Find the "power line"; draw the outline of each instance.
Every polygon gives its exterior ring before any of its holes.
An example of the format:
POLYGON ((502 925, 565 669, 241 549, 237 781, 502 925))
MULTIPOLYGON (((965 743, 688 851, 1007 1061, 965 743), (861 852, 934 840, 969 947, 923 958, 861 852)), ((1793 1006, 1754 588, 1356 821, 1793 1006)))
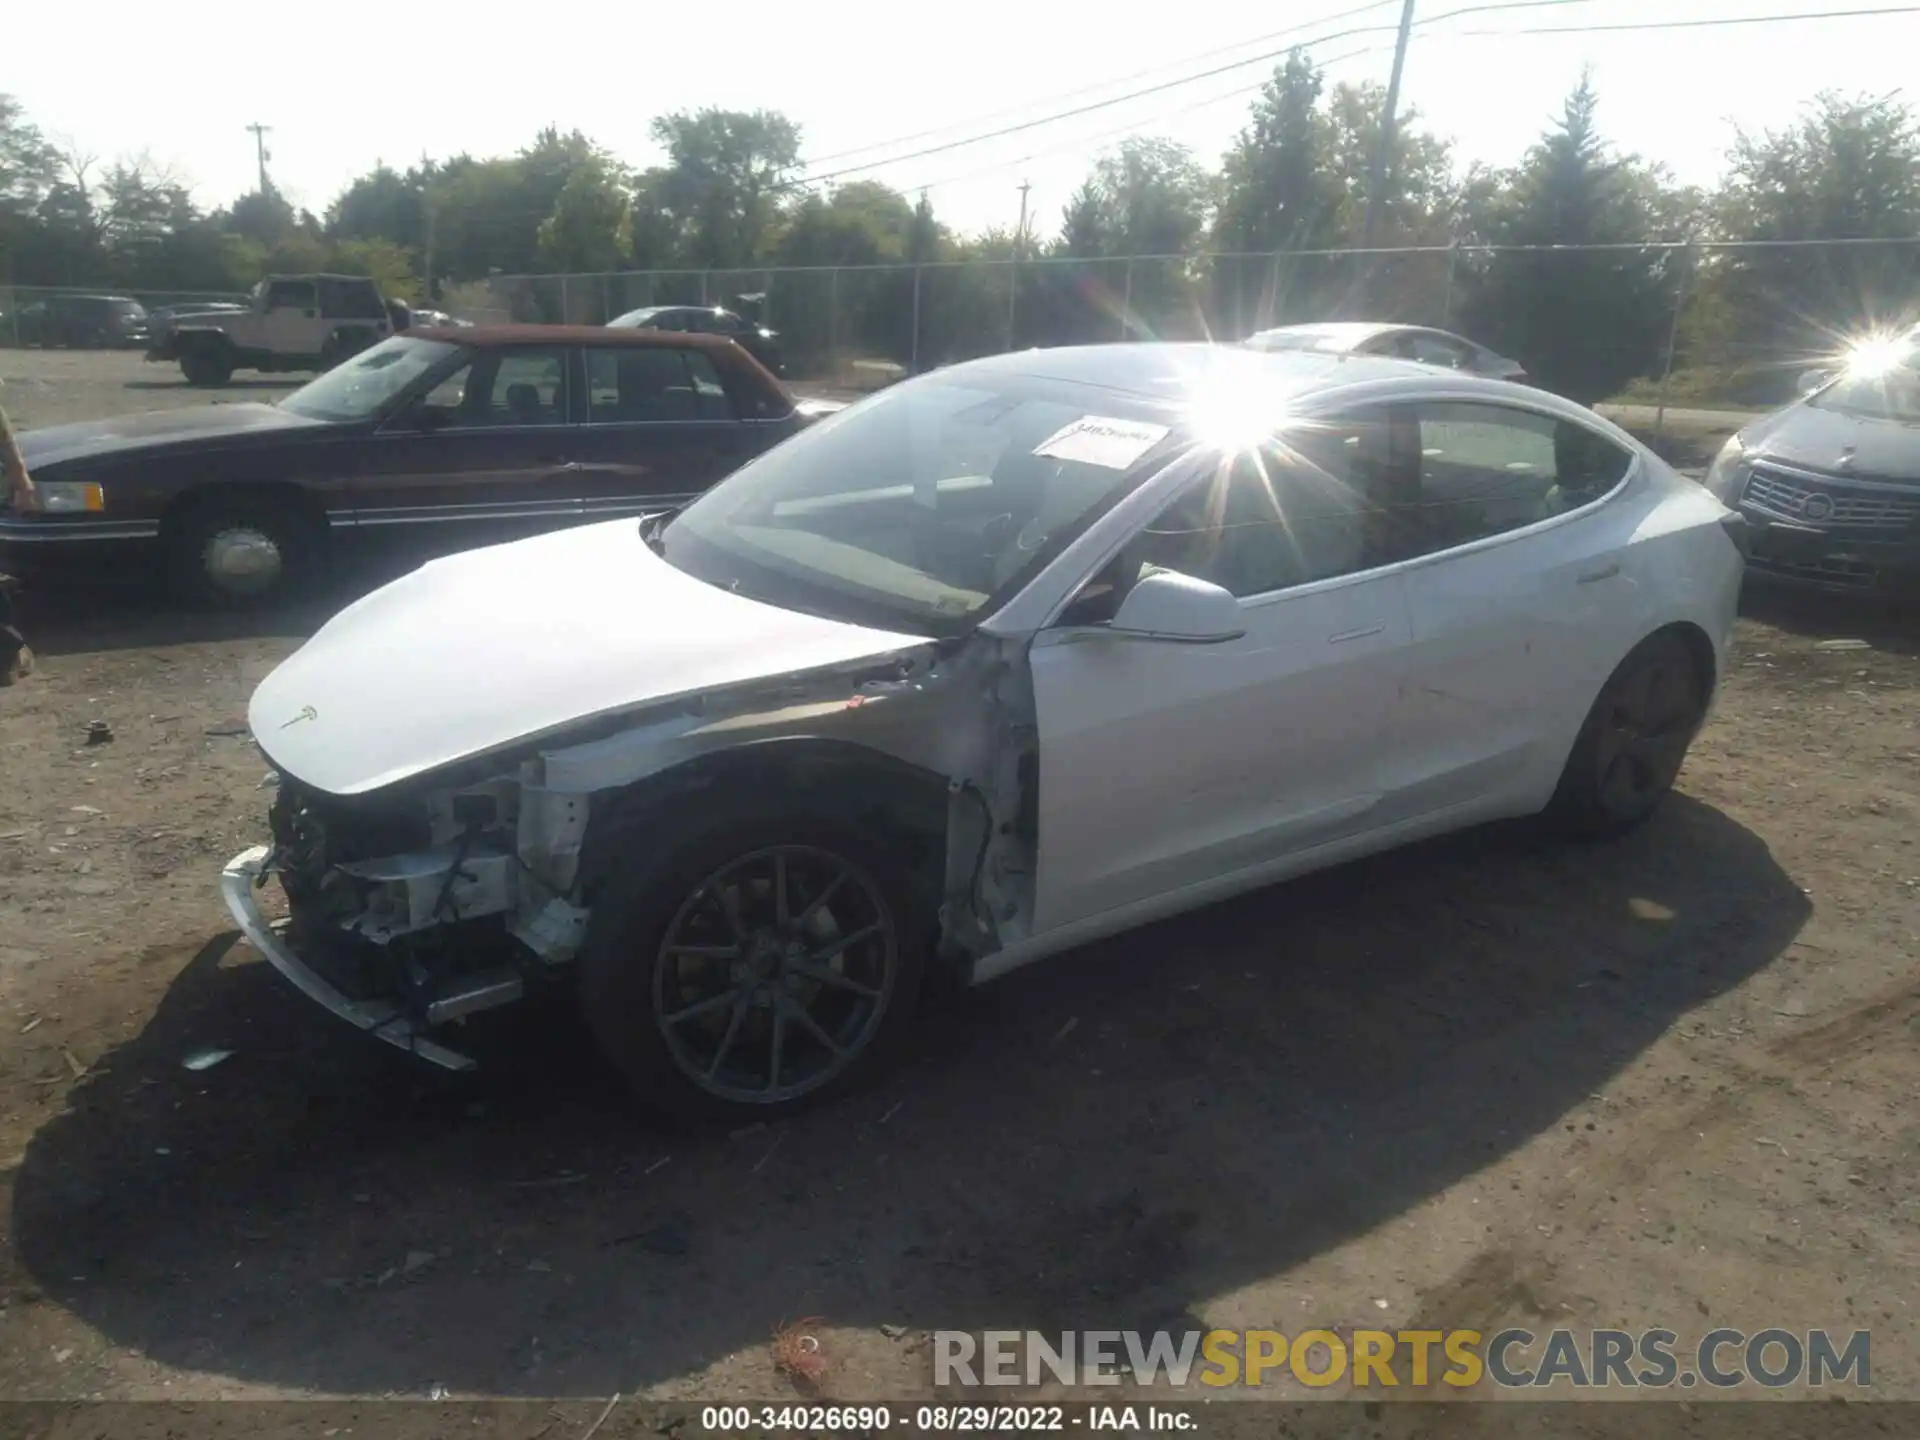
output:
MULTIPOLYGON (((1837 18, 1855 18, 1920 13, 1920 5, 1901 6, 1709 19, 1570 26, 1516 27, 1435 31, 1416 37, 1423 39, 1486 38, 1587 33, 1607 33, 1730 25, 1743 25, 1837 18)), ((904 188, 909 191, 932 189, 999 172, 1039 156, 1090 145, 1139 130, 1178 116, 1263 90, 1265 80, 1218 93, 1205 99, 1111 129, 1028 152, 1015 161, 1000 162, 904 188)), ((1383 53, 1394 47, 1376 43, 1316 62, 1323 69, 1355 57, 1383 53)), ((1415 29, 1463 13, 1456 11, 1415 21, 1415 29)), ((1510 4, 1485 8, 1510 8, 1510 4)), ((1367 27, 1371 29, 1390 29, 1394 27, 1367 27)))
POLYGON ((1731 26, 1832 19, 1890 16, 1920 13, 1920 3, 1900 6, 1665 21, 1546 27, 1521 27, 1509 29, 1462 30, 1446 33, 1465 36, 1542 35, 1653 31, 1731 26))
POLYGON ((1366 3, 1226 46, 1080 88, 1047 96, 1044 102, 1028 102, 937 127, 812 158, 806 164, 819 165, 887 149, 1031 111, 1037 103, 1054 103, 1075 99, 1238 51, 1252 45, 1266 43, 1392 5, 1397 0, 1370 0, 1366 3))
MULTIPOLYGON (((1266 85, 1265 80, 1251 84, 1242 84, 1184 105, 1117 127, 1051 144, 1026 152, 1016 160, 994 163, 920 184, 900 187, 904 194, 934 189, 1018 167, 1036 158, 1068 150, 1097 145, 1106 140, 1137 133, 1145 126, 1157 125, 1171 119, 1258 92, 1266 85)), ((1322 71, 1352 59, 1386 52, 1394 48, 1389 44, 1375 44, 1343 52, 1316 62, 1322 71)))
MULTIPOLYGON (((1213 68, 1044 116, 962 139, 934 145, 883 160, 862 163, 795 179, 778 188, 788 189, 825 182, 840 177, 966 147, 1082 115, 1284 57, 1293 50, 1357 35, 1398 32, 1398 24, 1359 26, 1321 36, 1305 42, 1233 61, 1213 68)), ((1593 2, 1589 0, 1487 0, 1451 10, 1416 23, 1425 25, 1472 14, 1593 2)))

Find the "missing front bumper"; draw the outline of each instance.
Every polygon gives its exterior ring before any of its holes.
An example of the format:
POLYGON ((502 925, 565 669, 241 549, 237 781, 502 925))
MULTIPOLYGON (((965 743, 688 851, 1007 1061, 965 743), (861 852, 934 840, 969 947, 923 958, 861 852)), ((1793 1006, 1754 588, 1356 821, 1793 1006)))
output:
MULTIPOLYGON (((424 1037, 421 1027, 395 1003, 352 999, 298 957, 261 911, 255 899, 271 850, 266 846, 254 846, 231 859, 222 871, 221 890, 230 912, 246 939, 265 956, 269 963, 307 997, 347 1023, 432 1064, 454 1071, 473 1070, 476 1061, 424 1037)), ((471 996, 443 996, 432 1008, 439 1019, 447 1020, 519 998, 519 980, 488 980, 484 1003, 471 1003, 482 994, 478 987, 471 996)))

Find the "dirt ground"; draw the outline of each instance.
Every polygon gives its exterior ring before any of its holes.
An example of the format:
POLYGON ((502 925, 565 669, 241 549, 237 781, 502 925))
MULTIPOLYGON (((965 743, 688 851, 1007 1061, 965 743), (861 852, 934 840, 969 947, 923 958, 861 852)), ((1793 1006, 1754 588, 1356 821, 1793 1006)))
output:
MULTIPOLYGON (((26 618, 40 668, 0 704, 0 1397, 609 1396, 708 1399, 791 1396, 768 1345, 777 1326, 800 1321, 820 1340, 827 1397, 926 1396, 931 1328, 1670 1327, 1687 1343, 1713 1327, 1871 1329, 1875 1394, 1919 1398, 1920 1199, 1916 1199, 1920 912, 1920 646, 1913 621, 1849 606, 1756 601, 1717 711, 1663 814, 1628 841, 1567 849, 1516 826, 1461 836, 1288 884, 1062 957, 965 996, 924 1026, 913 1062, 873 1091, 781 1127, 692 1142, 636 1119, 564 1010, 483 1016, 468 1032, 485 1065, 472 1079, 426 1073, 327 1019, 237 940, 216 891, 220 864, 263 834, 265 767, 242 727, 249 689, 318 621, 317 610, 250 625, 158 612, 139 600, 31 596, 26 618), (204 1071, 182 1063, 209 1048, 232 1054, 204 1071)), ((5 405, 21 424, 205 398, 149 379, 135 358, 0 353, 5 405)))

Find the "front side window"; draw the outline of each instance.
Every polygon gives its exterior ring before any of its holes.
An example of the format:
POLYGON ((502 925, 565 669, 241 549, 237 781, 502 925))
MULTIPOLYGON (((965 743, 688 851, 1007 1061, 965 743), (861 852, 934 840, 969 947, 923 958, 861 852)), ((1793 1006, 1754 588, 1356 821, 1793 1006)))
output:
POLYGON ((325 373, 279 402, 281 407, 309 418, 346 422, 370 420, 382 416, 401 394, 459 352, 459 347, 443 343, 395 337, 369 348, 325 373))
POLYGON ((270 284, 267 293, 267 309, 272 310, 293 309, 302 311, 314 309, 316 305, 315 288, 311 281, 275 281, 270 284))
POLYGON ((1358 417, 1301 424, 1259 450, 1237 452, 1182 494, 1144 531, 1140 558, 1148 564, 1212 582, 1245 599, 1375 567, 1387 561, 1385 523, 1392 430, 1385 412, 1358 417))
POLYGON ((1434 552, 1515 530, 1585 506, 1607 494, 1625 478, 1634 460, 1630 451, 1582 425, 1539 413, 1499 406, 1465 403, 1435 403, 1417 407, 1421 455, 1415 539, 1419 552, 1434 552))
POLYGON ((989 607, 1011 595, 1144 474, 1172 430, 1169 406, 1028 375, 961 382, 929 377, 878 394, 800 431, 709 491, 657 534, 665 560, 705 581, 790 608, 930 635, 961 634, 989 607))
POLYGON ((420 409, 431 418, 435 429, 470 429, 567 424, 566 350, 543 347, 508 351, 485 351, 440 380, 420 401, 420 409))
POLYGON ((1060 615, 1060 624, 1093 624, 1111 620, 1127 590, 1146 572, 1168 570, 1222 586, 1238 598, 1248 598, 1376 568, 1397 558, 1390 527, 1396 474, 1407 467, 1388 411, 1369 411, 1351 416, 1300 423, 1257 450, 1227 454, 1187 486, 1119 555, 1087 583, 1060 615))

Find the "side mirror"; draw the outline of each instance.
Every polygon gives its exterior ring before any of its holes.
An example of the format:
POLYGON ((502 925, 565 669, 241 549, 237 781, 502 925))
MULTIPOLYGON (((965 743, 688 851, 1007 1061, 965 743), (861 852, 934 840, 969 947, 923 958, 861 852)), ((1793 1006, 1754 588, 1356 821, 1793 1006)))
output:
POLYGON ((1831 377, 1831 372, 1823 369, 1811 369, 1804 372, 1798 377, 1797 384, 1798 393, 1803 396, 1808 395, 1824 386, 1831 377))
POLYGON ((1137 638, 1193 643, 1216 643, 1233 639, 1243 634, 1239 603, 1229 591, 1213 583, 1170 571, 1156 571, 1139 579, 1126 595, 1108 628, 1113 632, 1137 638))

